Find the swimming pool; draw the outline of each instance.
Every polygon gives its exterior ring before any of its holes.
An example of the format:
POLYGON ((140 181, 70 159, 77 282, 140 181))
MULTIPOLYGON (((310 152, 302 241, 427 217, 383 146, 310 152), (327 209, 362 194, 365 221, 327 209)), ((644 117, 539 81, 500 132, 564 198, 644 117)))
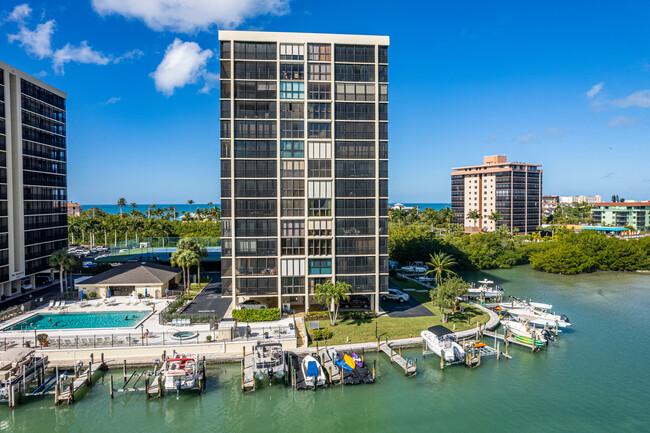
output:
POLYGON ((38 330, 55 329, 77 329, 100 328, 123 328, 134 327, 148 315, 151 311, 121 311, 116 312, 71 313, 39 313, 25 320, 3 329, 5 331, 33 330, 35 324, 38 330))

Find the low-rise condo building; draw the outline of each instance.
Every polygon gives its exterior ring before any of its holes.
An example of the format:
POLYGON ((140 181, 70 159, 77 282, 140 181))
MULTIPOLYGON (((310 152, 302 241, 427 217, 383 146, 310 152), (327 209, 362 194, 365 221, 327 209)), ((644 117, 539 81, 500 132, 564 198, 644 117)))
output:
POLYGON ((603 202, 595 203, 592 208, 592 214, 595 222, 603 225, 628 226, 632 227, 637 230, 650 230, 650 200, 643 202, 603 202))
POLYGON ((600 195, 588 196, 580 195, 582 196, 559 196, 559 203, 563 205, 569 205, 575 203, 580 203, 580 204, 584 203, 592 205, 596 203, 602 202, 602 198, 600 195))
POLYGON ((5 63, 0 62, 0 298, 16 295, 35 286, 35 274, 43 272, 50 272, 49 259, 52 252, 67 247, 67 217, 66 144, 66 94, 59 90, 5 63))
POLYGON ((456 222, 463 224, 467 232, 492 231, 502 225, 506 225, 512 230, 516 229, 521 233, 532 233, 541 224, 542 182, 542 174, 541 165, 528 164, 516 162, 508 162, 505 154, 495 156, 486 156, 482 165, 469 166, 454 168, 451 174, 451 193, 452 209, 456 215, 456 222), (499 214, 499 219, 494 219, 499 214))

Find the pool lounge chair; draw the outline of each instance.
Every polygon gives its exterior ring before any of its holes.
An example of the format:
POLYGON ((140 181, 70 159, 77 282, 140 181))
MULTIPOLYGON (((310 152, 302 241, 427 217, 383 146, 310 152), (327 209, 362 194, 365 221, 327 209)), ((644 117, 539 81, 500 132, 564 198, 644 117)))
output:
POLYGON ((48 309, 51 310, 54 306, 55 302, 56 301, 52 300, 49 302, 48 309))
POLYGON ((56 301, 53 307, 52 308, 56 310, 57 309, 59 309, 61 305, 61 301, 56 301))

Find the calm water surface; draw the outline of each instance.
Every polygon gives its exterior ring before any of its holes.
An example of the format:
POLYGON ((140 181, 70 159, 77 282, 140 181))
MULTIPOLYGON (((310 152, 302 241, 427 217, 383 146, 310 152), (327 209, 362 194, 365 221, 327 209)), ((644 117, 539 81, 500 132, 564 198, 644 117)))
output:
POLYGON ((209 371, 208 391, 202 395, 183 395, 179 401, 170 396, 145 403, 143 394, 118 394, 112 402, 107 389, 108 379, 100 380, 80 401, 69 407, 53 407, 51 399, 35 400, 12 411, 0 406, 0 431, 23 432, 113 432, 221 431, 225 432, 370 431, 531 431, 648 431, 650 420, 648 407, 650 386, 648 312, 650 305, 650 275, 609 273, 565 277, 534 272, 528 266, 515 269, 466 274, 471 281, 487 277, 503 285, 507 293, 553 304, 557 312, 567 314, 576 326, 545 350, 533 355, 523 348, 511 347, 512 361, 487 360, 480 368, 471 370, 461 366, 439 370, 439 358, 432 356, 423 361, 419 350, 405 352, 410 356, 418 356, 419 375, 405 379, 398 367, 390 365, 383 357, 378 358, 377 384, 352 387, 336 387, 316 392, 291 390, 278 385, 272 387, 264 386, 255 393, 241 394, 238 364, 212 366, 209 371))

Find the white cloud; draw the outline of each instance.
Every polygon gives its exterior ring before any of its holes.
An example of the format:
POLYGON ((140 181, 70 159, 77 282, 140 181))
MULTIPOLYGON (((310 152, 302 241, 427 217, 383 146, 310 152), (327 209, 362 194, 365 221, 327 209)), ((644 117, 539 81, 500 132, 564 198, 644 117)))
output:
POLYGON ((650 108, 650 90, 640 90, 624 98, 612 101, 614 105, 625 108, 634 106, 644 108, 650 108))
POLYGON ((592 87, 586 94, 587 98, 592 99, 602 90, 604 83, 605 82, 600 82, 592 87))
POLYGON ((111 62, 111 58, 103 55, 102 53, 94 50, 89 46, 87 41, 82 41, 80 45, 76 47, 68 43, 62 48, 55 51, 52 56, 54 71, 60 74, 64 73, 63 67, 67 63, 72 61, 81 63, 90 64, 106 65, 111 62))
POLYGON ((6 21, 11 21, 15 22, 22 23, 31 15, 32 10, 28 4, 22 4, 16 6, 6 19, 6 21))
POLYGON ((22 25, 18 33, 8 35, 9 42, 18 41, 23 48, 24 46, 27 52, 33 54, 39 58, 49 57, 52 54, 51 39, 54 32, 55 24, 55 20, 50 20, 37 26, 36 29, 32 31, 23 26, 22 25))
POLYGON ((131 59, 136 59, 142 57, 144 54, 144 52, 138 49, 134 49, 134 50, 129 51, 114 59, 114 63, 118 63, 122 61, 122 60, 131 59))
POLYGON ((528 133, 521 133, 516 136, 516 140, 523 143, 537 142, 538 140, 536 135, 533 131, 528 133))
POLYGON ((128 18, 133 18, 143 20, 147 26, 156 31, 168 30, 178 32, 191 33, 201 30, 206 30, 215 24, 225 28, 235 28, 248 18, 260 15, 282 15, 289 12, 289 0, 136 0, 92 0, 92 5, 96 12, 102 15, 118 14, 128 18))
POLYGON ((570 135, 574 132, 570 130, 566 130, 558 128, 548 128, 544 131, 544 135, 552 137, 557 137, 570 135))
POLYGON ((205 83, 202 89, 199 90, 199 92, 205 94, 209 94, 212 89, 216 87, 219 83, 220 76, 221 75, 209 72, 204 72, 203 76, 205 83))
POLYGON ((121 99, 121 97, 112 97, 103 103, 101 104, 103 105, 107 105, 114 104, 120 101, 121 99))
POLYGON ((607 124, 610 127, 631 127, 635 126, 639 123, 639 119, 635 118, 631 118, 621 115, 620 115, 610 120, 607 124))
POLYGON ((195 42, 183 42, 177 38, 172 44, 168 46, 162 61, 154 72, 150 74, 154 81, 157 90, 168 96, 174 93, 175 88, 180 88, 190 83, 196 83, 199 78, 206 75, 205 69, 207 61, 212 55, 212 51, 208 49, 204 50, 195 42))

